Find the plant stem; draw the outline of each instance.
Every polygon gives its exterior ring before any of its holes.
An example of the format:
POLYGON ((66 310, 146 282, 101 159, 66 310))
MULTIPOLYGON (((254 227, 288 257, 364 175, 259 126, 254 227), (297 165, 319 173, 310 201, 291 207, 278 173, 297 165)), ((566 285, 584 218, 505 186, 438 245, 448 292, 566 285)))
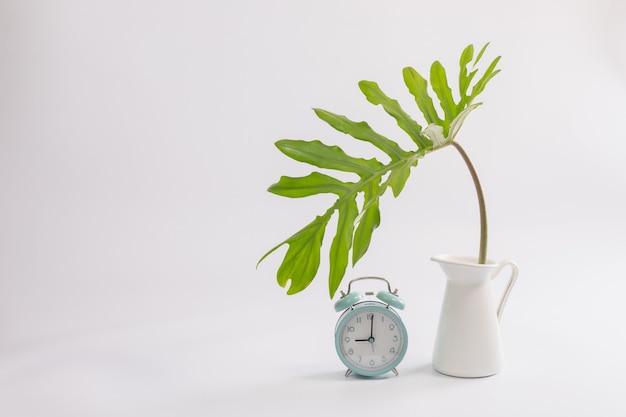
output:
POLYGON ((469 157, 463 148, 457 142, 453 141, 451 143, 460 154, 469 170, 476 189, 478 200, 480 215, 480 241, 478 261, 479 264, 486 264, 486 257, 488 238, 487 219, 485 201, 483 191, 476 171, 469 157))

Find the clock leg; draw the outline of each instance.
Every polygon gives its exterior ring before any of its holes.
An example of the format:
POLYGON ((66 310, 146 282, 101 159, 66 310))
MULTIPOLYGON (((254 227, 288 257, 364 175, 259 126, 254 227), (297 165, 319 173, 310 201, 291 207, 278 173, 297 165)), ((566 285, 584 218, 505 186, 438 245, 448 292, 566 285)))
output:
POLYGON ((396 368, 393 368, 392 371, 397 377, 399 374, 396 368))
POLYGON ((347 369, 346 373, 345 374, 346 379, 348 377, 352 374, 352 370, 351 369, 347 369))

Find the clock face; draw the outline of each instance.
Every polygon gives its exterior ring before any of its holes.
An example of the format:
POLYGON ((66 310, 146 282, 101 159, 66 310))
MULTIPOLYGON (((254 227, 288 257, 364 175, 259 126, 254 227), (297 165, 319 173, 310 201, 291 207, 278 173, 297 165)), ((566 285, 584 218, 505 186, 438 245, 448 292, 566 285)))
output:
POLYGON ((367 376, 379 375, 394 369, 404 357, 408 340, 406 329, 398 315, 384 304, 377 302, 363 302, 355 305, 353 309, 348 309, 340 318, 335 333, 337 353, 346 366, 356 373, 367 376))

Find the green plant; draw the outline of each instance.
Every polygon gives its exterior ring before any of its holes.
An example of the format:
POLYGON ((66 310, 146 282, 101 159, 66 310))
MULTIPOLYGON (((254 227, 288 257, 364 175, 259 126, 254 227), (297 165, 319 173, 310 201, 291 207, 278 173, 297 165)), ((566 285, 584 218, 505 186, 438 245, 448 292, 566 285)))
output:
POLYGON ((277 148, 288 157, 324 170, 341 171, 356 174, 355 181, 343 181, 318 171, 303 177, 281 177, 279 181, 269 187, 268 191, 284 197, 299 198, 325 193, 335 194, 337 198, 328 210, 297 232, 270 250, 260 259, 259 263, 281 246, 288 245, 288 249, 277 272, 277 281, 283 288, 288 286, 287 293, 294 294, 305 289, 316 276, 320 265, 321 249, 327 225, 332 216, 337 212, 337 229, 329 250, 329 291, 332 299, 344 276, 351 252, 353 267, 368 250, 373 233, 380 223, 380 198, 389 188, 395 197, 399 196, 405 185, 412 167, 416 166, 420 158, 433 151, 452 144, 460 153, 471 172, 479 199, 481 230, 479 262, 485 263, 487 244, 487 227, 484 200, 478 178, 469 158, 461 146, 454 140, 467 115, 482 103, 474 103, 474 99, 483 92, 487 84, 500 70, 496 68, 501 56, 494 59, 480 77, 475 81, 478 70, 476 66, 487 48, 487 43, 474 58, 474 46, 469 44, 463 51, 459 59, 458 102, 454 99, 444 66, 437 60, 430 66, 430 86, 439 101, 443 116, 437 111, 430 95, 428 81, 410 66, 403 69, 404 82, 428 124, 425 129, 400 107, 398 101, 387 96, 374 81, 359 81, 359 88, 370 103, 381 106, 411 138, 417 149, 405 150, 395 142, 376 132, 365 121, 355 122, 344 116, 320 109, 314 109, 316 115, 333 128, 358 140, 368 142, 386 154, 388 161, 382 162, 375 158, 366 159, 349 156, 340 147, 327 145, 318 140, 310 141, 284 139, 276 142, 277 148))

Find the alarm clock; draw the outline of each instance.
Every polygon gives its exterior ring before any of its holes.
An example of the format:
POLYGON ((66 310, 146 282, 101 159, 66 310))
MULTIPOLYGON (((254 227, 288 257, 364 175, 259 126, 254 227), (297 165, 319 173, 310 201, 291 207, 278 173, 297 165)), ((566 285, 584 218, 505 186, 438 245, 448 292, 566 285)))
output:
POLYGON ((402 310, 405 306, 405 302, 397 295, 397 290, 392 292, 390 284, 386 279, 379 277, 361 277, 349 281, 347 293, 341 292, 341 298, 335 303, 334 307, 337 312, 344 310, 337 323, 335 331, 335 345, 338 356, 348 369, 345 374, 346 378, 353 373, 364 376, 377 376, 390 372, 398 375, 396 368, 404 357, 407 349, 408 340, 406 328, 402 320, 394 308, 402 310), (363 280, 381 280, 387 284, 387 291, 379 291, 374 297, 374 292, 359 293, 351 291, 351 287, 354 282, 363 280))

